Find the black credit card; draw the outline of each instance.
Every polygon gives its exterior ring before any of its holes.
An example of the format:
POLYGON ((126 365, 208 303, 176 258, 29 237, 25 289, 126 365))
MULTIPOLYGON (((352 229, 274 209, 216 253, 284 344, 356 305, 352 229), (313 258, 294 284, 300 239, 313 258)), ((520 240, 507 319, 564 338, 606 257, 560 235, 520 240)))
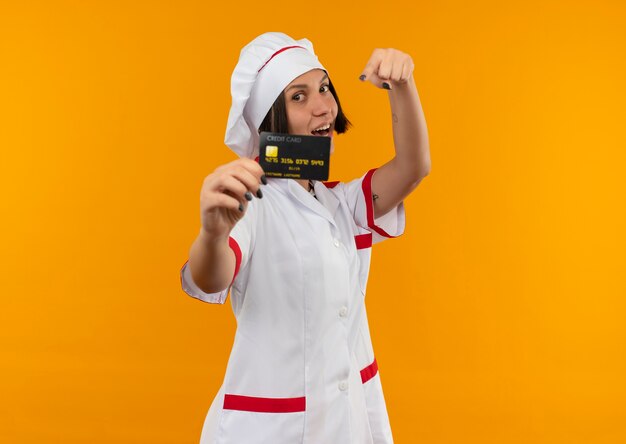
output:
POLYGON ((260 133, 259 162, 266 176, 273 178, 308 179, 324 181, 328 180, 331 138, 322 136, 310 136, 264 132, 260 133))

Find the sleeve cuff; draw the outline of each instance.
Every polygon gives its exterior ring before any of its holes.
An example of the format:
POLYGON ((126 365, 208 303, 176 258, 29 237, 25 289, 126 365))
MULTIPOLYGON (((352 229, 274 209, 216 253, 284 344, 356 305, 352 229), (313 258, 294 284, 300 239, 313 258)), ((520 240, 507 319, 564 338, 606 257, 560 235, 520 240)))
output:
POLYGON ((405 227, 405 211, 403 201, 398 206, 387 213, 377 218, 374 218, 374 212, 371 185, 372 176, 377 169, 373 169, 367 172, 362 182, 362 190, 365 203, 367 226, 372 231, 374 244, 375 243, 386 238, 393 238, 403 234, 405 227))
POLYGON ((216 293, 206 293, 199 288, 194 282, 187 262, 186 261, 180 272, 181 286, 185 293, 192 297, 208 303, 223 304, 227 298, 228 292, 228 288, 216 293))
MULTIPOLYGON (((187 261, 182 267, 180 272, 181 286, 184 292, 190 296, 200 300, 204 302, 218 304, 223 304, 226 300, 230 287, 216 293, 206 293, 197 286, 193 280, 187 261)), ((241 251, 236 241, 231 236, 229 239, 229 247, 233 250, 236 259, 234 275, 232 281, 234 281, 240 269, 242 257, 241 251)))

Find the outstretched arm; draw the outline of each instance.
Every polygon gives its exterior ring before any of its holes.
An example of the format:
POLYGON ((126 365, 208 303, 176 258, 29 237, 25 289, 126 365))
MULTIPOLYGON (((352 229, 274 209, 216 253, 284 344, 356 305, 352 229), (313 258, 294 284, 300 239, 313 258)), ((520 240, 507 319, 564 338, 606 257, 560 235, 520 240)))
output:
POLYGON ((429 172, 431 166, 428 133, 424 115, 415 83, 412 75, 414 66, 410 56, 396 49, 375 49, 368 62, 361 78, 370 82, 380 88, 387 89, 391 107, 395 153, 395 157, 375 171, 372 180, 372 192, 374 200, 374 216, 379 217, 393 209, 408 195, 412 192, 429 172))
POLYGON ((259 164, 251 159, 242 158, 219 167, 204 180, 200 195, 201 229, 190 250, 188 263, 194 283, 205 293, 214 293, 226 289, 232 281, 236 262, 235 256, 229 245, 229 236, 233 228, 244 215, 248 201, 252 200, 254 192, 261 199, 260 183, 264 183, 263 171, 259 164))

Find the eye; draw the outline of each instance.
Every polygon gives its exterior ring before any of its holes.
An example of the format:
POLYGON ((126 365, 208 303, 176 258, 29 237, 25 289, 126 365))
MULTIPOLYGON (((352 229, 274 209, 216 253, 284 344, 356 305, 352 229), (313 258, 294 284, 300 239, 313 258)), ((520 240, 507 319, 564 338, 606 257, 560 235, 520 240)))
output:
POLYGON ((302 93, 298 93, 292 96, 292 100, 296 102, 299 102, 303 100, 303 95, 302 93))
POLYGON ((329 89, 329 85, 327 84, 325 84, 320 87, 320 92, 325 93, 323 92, 327 92, 331 89, 329 89))

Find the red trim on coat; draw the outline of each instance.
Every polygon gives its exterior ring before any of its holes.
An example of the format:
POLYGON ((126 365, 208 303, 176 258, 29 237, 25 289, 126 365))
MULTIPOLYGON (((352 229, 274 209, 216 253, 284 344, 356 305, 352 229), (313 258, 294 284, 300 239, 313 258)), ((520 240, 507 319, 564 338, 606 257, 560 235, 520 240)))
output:
POLYGON ((377 363, 375 358, 373 362, 373 363, 366 367, 360 371, 362 382, 364 384, 375 376, 378 372, 378 368, 377 363))
POLYGON ((372 246, 372 233, 367 233, 363 234, 357 235, 355 237, 355 241, 357 250, 369 248, 372 246))
POLYGON ((231 248, 235 255, 236 261, 234 273, 233 277, 231 282, 234 281, 238 273, 241 263, 242 259, 242 255, 241 250, 238 244, 234 238, 230 237, 229 238, 229 247, 231 248))
POLYGON ((323 183, 327 188, 331 189, 333 188, 341 182, 338 181, 334 181, 330 182, 323 182, 323 183))
POLYGON ((396 237, 389 234, 381 228, 376 225, 375 223, 371 185, 372 176, 376 170, 376 167, 366 173, 362 183, 362 188, 364 195, 366 206, 366 210, 368 227, 379 234, 383 236, 388 238, 392 238, 396 237))
POLYGON ((234 410, 267 413, 283 413, 304 412, 306 405, 306 397, 294 398, 271 398, 253 397, 229 394, 225 394, 223 408, 229 410, 234 410))
POLYGON ((305 47, 299 46, 295 45, 297 46, 290 46, 282 48, 274 53, 263 65, 257 72, 258 73, 276 56, 286 50, 294 48, 299 48, 306 49, 305 47))

